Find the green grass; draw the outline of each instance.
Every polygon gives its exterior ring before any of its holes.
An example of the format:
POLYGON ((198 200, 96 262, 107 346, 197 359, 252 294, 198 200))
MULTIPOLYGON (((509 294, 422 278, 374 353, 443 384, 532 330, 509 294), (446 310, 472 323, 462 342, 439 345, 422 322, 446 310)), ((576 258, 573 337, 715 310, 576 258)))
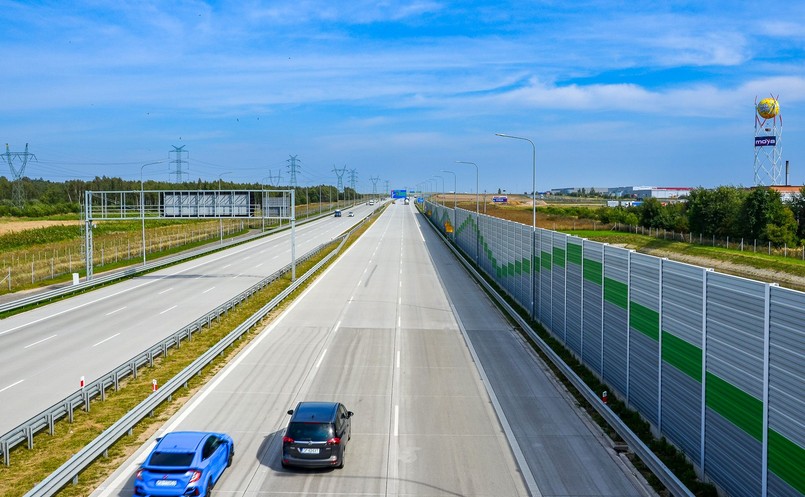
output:
MULTIPOLYGON (((216 321, 211 326, 169 351, 168 355, 157 359, 153 367, 141 368, 136 379, 130 377, 123 382, 119 391, 108 391, 106 401, 93 400, 90 412, 76 411, 73 424, 63 420, 57 423, 54 437, 43 431, 34 436, 34 448, 30 451, 23 445, 11 450, 11 467, 0 466, 0 495, 7 497, 21 496, 56 469, 149 395, 152 379, 156 378, 162 385, 181 371, 289 285, 291 276, 286 274, 216 321)), ((172 400, 164 403, 155 410, 153 416, 145 419, 136 426, 131 435, 122 437, 109 451, 108 457, 99 459, 80 475, 78 485, 68 485, 56 495, 67 497, 87 495, 104 480, 160 426, 164 424, 183 404, 263 328, 259 326, 246 334, 198 375, 188 382, 188 388, 177 391, 172 400)), ((303 274, 338 246, 336 241, 309 260, 298 265, 296 274, 303 274)), ((315 279, 309 279, 264 319, 263 324, 274 318, 315 279)), ((353 243, 379 217, 379 211, 352 234, 346 243, 344 249, 353 243)))

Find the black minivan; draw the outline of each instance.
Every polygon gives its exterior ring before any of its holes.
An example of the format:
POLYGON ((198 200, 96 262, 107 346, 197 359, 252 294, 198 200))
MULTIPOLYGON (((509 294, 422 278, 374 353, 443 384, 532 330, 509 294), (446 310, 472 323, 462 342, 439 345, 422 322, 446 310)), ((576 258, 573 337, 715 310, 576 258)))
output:
POLYGON ((347 410, 343 404, 335 402, 299 402, 295 409, 287 411, 291 418, 283 438, 281 461, 283 467, 295 466, 311 468, 320 467, 343 467, 346 446, 351 437, 351 419, 353 413, 347 410))

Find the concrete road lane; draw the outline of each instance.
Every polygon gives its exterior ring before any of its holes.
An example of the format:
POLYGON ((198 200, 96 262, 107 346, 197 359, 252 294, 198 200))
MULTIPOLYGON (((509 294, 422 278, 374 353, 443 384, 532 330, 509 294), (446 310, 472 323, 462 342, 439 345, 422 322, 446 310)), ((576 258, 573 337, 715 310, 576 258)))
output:
MULTIPOLYGON (((235 462, 215 489, 219 495, 265 496, 294 495, 528 495, 506 440, 432 267, 413 268, 408 265, 422 263, 424 246, 413 213, 401 204, 388 211, 334 266, 226 370, 167 425, 165 429, 215 429, 231 433, 238 447, 235 462), (279 460, 281 439, 288 417, 284 412, 300 400, 338 400, 354 411, 352 440, 348 446, 344 470, 282 470, 279 460), (427 290, 423 295, 413 289, 423 286, 427 290)), ((145 447, 93 495, 131 495, 132 474, 149 447, 145 447)))
MULTIPOLYGON (((235 462, 215 488, 219 495, 255 496, 323 495, 500 496, 636 496, 645 494, 602 442, 596 428, 584 422, 570 401, 546 375, 544 367, 439 241, 409 206, 396 205, 389 209, 353 247, 162 429, 224 430, 234 437, 237 447, 235 462), (338 400, 355 412, 352 437, 343 470, 284 470, 279 461, 281 439, 288 417, 284 412, 301 400, 338 400)), ((131 496, 132 477, 150 447, 146 444, 92 495, 97 497, 131 496)))

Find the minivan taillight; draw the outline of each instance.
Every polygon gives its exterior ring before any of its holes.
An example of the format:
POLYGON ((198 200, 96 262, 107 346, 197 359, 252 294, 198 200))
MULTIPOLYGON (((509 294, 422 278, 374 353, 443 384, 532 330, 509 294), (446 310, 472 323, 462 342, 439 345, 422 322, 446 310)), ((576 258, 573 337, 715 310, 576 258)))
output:
POLYGON ((341 440, 339 437, 335 437, 333 438, 332 438, 327 441, 327 445, 339 445, 341 440))
POLYGON ((290 443, 294 443, 294 439, 288 436, 284 436, 283 439, 283 444, 290 443))
POLYGON ((189 483, 193 483, 199 481, 201 477, 201 472, 197 470, 193 470, 188 472, 188 473, 192 473, 190 475, 190 479, 189 483))

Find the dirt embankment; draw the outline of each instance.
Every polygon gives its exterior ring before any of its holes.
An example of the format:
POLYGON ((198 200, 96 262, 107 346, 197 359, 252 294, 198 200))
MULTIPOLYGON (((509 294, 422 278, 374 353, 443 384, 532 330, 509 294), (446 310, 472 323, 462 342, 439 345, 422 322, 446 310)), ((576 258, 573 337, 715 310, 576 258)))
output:
POLYGON ((719 272, 763 282, 776 283, 783 287, 801 291, 805 291, 805 277, 771 269, 754 267, 711 258, 687 255, 675 252, 656 249, 641 249, 640 252, 659 257, 667 257, 668 259, 707 268, 711 268, 719 272))

